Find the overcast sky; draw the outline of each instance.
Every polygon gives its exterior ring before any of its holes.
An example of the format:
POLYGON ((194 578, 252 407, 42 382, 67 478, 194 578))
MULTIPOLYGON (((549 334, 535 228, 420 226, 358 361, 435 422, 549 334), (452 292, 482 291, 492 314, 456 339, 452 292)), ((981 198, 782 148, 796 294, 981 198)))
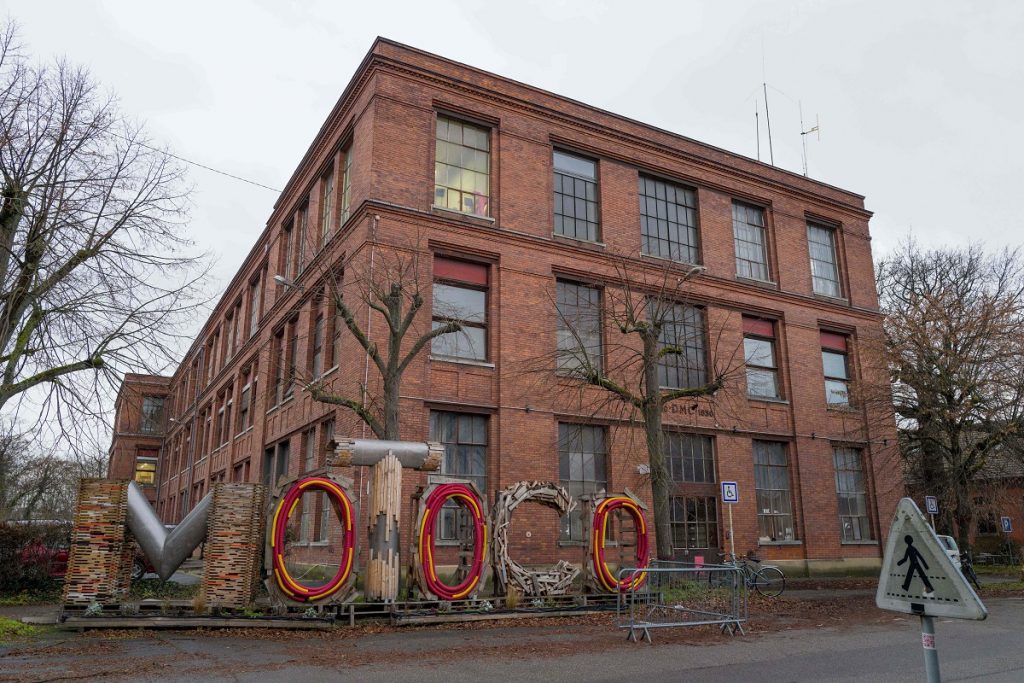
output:
MULTIPOLYGON (((82 0, 0 0, 0 7, 21 24, 23 43, 40 59, 63 55, 92 69, 94 77, 120 94, 123 110, 146 121, 152 135, 185 157, 281 189, 377 34, 607 109, 744 155, 756 157, 754 106, 762 108, 762 62, 766 71, 776 165, 801 172, 799 100, 807 127, 819 116, 822 140, 808 136, 807 149, 811 177, 866 195, 877 259, 911 231, 923 243, 936 246, 982 240, 992 247, 1024 242, 1024 215, 1019 198, 1024 177, 1024 2, 692 2, 520 1, 515 3, 431 1, 366 3, 261 1, 89 2, 82 0)), ((265 224, 277 195, 194 167, 193 235, 217 260, 215 289, 226 285, 265 224)), ((766 133, 762 129, 762 159, 768 159, 766 133)))

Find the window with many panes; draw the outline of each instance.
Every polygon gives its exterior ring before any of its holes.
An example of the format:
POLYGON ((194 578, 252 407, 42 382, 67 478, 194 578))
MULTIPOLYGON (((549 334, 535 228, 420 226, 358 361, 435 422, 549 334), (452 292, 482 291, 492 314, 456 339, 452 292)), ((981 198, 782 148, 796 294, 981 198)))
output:
POLYGON ((302 273, 305 269, 306 263, 308 220, 308 204, 304 204, 298 211, 297 221, 298 227, 295 242, 295 248, 297 265, 294 272, 298 275, 302 273))
POLYGON ((284 240, 283 249, 281 256, 282 260, 282 265, 281 270, 284 277, 289 279, 294 276, 295 247, 296 239, 296 229, 290 224, 284 228, 283 235, 284 240))
POLYGON ((140 432, 151 434, 159 433, 163 430, 164 408, 165 400, 163 397, 151 396, 143 396, 141 424, 140 432))
POLYGON ((844 335, 825 331, 821 331, 820 335, 821 341, 823 370, 827 405, 831 407, 846 407, 850 405, 850 376, 848 358, 848 338, 844 335))
POLYGON ((753 453, 758 521, 761 542, 791 541, 796 539, 792 510, 792 503, 786 449, 785 443, 753 440, 753 453))
POLYGON ((755 398, 780 398, 775 339, 775 325, 773 321, 743 316, 744 350, 748 396, 755 398))
POLYGON ((243 377, 244 384, 241 389, 239 404, 237 433, 243 432, 251 426, 251 413, 252 387, 249 374, 243 377))
POLYGON ((639 175, 639 198, 641 223, 642 253, 691 264, 698 264, 700 260, 698 246, 697 200, 695 191, 669 182, 647 176, 639 175))
POLYGON ((704 435, 668 431, 664 433, 667 466, 671 480, 675 482, 704 483, 712 483, 716 481, 712 438, 704 435))
POLYGON ((846 447, 835 447, 833 449, 841 538, 843 542, 868 540, 872 540, 872 535, 865 480, 862 453, 861 449, 846 447))
POLYGON ((253 336, 258 329, 261 312, 261 304, 260 300, 261 286, 261 276, 257 276, 257 278, 251 281, 249 285, 249 313, 250 317, 249 324, 249 337, 253 336))
POLYGON ((688 552, 692 550, 704 550, 718 546, 718 527, 716 498, 701 496, 672 496, 671 501, 671 522, 673 546, 677 551, 688 552))
POLYGON ((134 479, 137 483, 143 486, 153 486, 156 482, 156 477, 158 457, 159 451, 154 449, 139 449, 136 457, 134 479))
POLYGON ((767 234, 764 208, 733 201, 732 207, 737 276, 752 279, 766 281, 771 280, 767 257, 767 234))
POLYGON ((689 305, 651 300, 649 304, 650 316, 663 322, 658 342, 660 354, 658 361, 658 376, 660 386, 666 388, 681 388, 702 386, 707 383, 704 313, 701 308, 689 305))
MULTIPOLYGON (((320 493, 320 519, 317 531, 316 538, 317 542, 326 543, 329 539, 332 505, 330 497, 323 493, 320 493)), ((323 438, 323 443, 325 448, 330 447, 334 440, 334 419, 328 419, 322 423, 321 431, 323 438)))
MULTIPOLYGON (((488 438, 486 416, 442 411, 430 411, 430 440, 442 443, 444 447, 444 454, 441 465, 441 474, 451 477, 471 481, 482 494, 486 494, 486 467, 488 438)), ((438 537, 443 540, 457 540, 460 536, 460 527, 469 523, 469 515, 457 514, 460 508, 453 503, 445 506, 439 521, 438 537)))
POLYGON ((557 367, 559 371, 570 373, 581 368, 588 369, 602 369, 601 294, 600 288, 559 280, 556 283, 557 337, 557 367))
POLYGON ((350 216, 351 204, 351 190, 352 180, 351 176, 352 168, 352 151, 351 146, 343 152, 343 168, 341 198, 340 215, 340 225, 344 224, 350 216))
POLYGON ((286 356, 284 331, 283 330, 275 335, 273 342, 274 366, 274 380, 272 389, 273 393, 273 401, 276 406, 284 399, 285 377, 286 370, 285 361, 286 356))
POLYGON ((321 227, 320 244, 322 247, 327 242, 334 228, 333 222, 334 218, 335 184, 334 168, 330 168, 321 179, 321 219, 320 223, 321 227))
POLYGON ((293 395, 296 381, 297 369, 297 357, 299 340, 298 333, 298 324, 295 319, 288 325, 289 337, 287 356, 287 364, 285 382, 283 393, 284 397, 288 398, 293 395))
POLYGON ((434 204, 439 207, 480 216, 487 216, 489 211, 490 131, 486 128, 467 123, 438 114, 437 123, 435 165, 435 189, 434 204))
POLYGON ((323 315, 318 315, 314 323, 312 351, 311 375, 314 379, 320 377, 323 371, 323 360, 325 325, 325 321, 323 315))
POLYGON ((594 241, 599 240, 599 215, 597 165, 596 161, 558 150, 553 152, 554 184, 554 233, 581 240, 594 241))
POLYGON ((488 266, 437 256, 434 261, 433 312, 433 330, 452 321, 459 322, 461 330, 440 335, 432 340, 432 354, 441 357, 482 361, 487 359, 487 302, 488 266))
MULTIPOLYGON (((560 485, 566 489, 571 496, 578 501, 581 495, 593 495, 607 488, 606 453, 606 431, 604 427, 565 423, 559 423, 559 459, 560 485)), ((577 508, 563 517, 561 521, 561 541, 585 541, 581 507, 577 508)))
POLYGON ((841 297, 842 293, 839 278, 835 240, 835 230, 829 227, 808 223, 807 228, 813 287, 815 293, 833 297, 841 297))

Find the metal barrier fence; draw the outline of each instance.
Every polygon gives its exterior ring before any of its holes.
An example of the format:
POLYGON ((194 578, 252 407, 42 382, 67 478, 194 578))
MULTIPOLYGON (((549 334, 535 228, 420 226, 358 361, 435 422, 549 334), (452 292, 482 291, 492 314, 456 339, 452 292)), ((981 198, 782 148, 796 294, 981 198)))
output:
POLYGON ((628 586, 642 575, 646 578, 642 585, 633 591, 623 587, 618 594, 617 607, 617 627, 628 630, 627 639, 638 643, 641 637, 651 642, 650 629, 719 624, 723 633, 744 633, 742 624, 748 619, 747 590, 742 568, 730 565, 700 565, 660 561, 655 561, 646 569, 624 568, 617 573, 621 586, 628 586))

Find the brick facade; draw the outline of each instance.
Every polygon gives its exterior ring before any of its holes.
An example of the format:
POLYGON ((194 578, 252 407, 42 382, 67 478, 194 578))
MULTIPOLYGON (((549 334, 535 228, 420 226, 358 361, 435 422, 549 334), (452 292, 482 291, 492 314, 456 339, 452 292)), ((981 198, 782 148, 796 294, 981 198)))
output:
POLYGON ((142 487, 151 503, 156 501, 156 482, 159 472, 150 470, 151 465, 159 466, 159 457, 165 431, 167 415, 167 400, 171 378, 138 374, 126 374, 115 404, 115 418, 112 442, 109 453, 108 478, 122 480, 135 479, 142 487), (163 405, 163 411, 154 412, 158 405, 163 405))
MULTIPOLYGON (((712 481, 680 483, 680 557, 713 559, 714 548, 726 548, 726 512, 717 501, 719 481, 736 480, 742 496, 733 513, 736 551, 757 549, 761 556, 816 570, 878 566, 881 538, 903 489, 891 413, 868 406, 831 407, 826 403, 821 332, 839 333, 846 342, 849 374, 855 385, 887 381, 861 359, 861 349, 880 334, 868 222, 861 196, 424 52, 378 38, 296 169, 265 228, 169 384, 171 422, 163 440, 157 506, 166 522, 175 522, 217 481, 262 480, 269 454, 288 443, 288 475, 304 470, 309 438, 316 467, 324 463, 327 419, 338 437, 372 436, 353 413, 312 401, 300 382, 279 402, 275 385, 279 343, 284 345, 283 362, 307 379, 314 363, 317 317, 324 319, 321 363, 328 388, 355 398, 365 375, 372 396, 380 379, 346 329, 335 338, 333 304, 319 295, 325 279, 337 275, 356 316, 379 342, 385 321, 359 302, 358 284, 400 257, 419 264, 415 271, 426 302, 413 328, 430 329, 432 264, 438 256, 479 264, 486 274, 486 347, 483 360, 454 362, 422 352, 404 374, 401 407, 403 440, 427 440, 432 409, 486 417, 486 497, 517 480, 559 480, 559 422, 586 422, 606 427, 606 483, 610 491, 631 490, 650 503, 642 431, 623 420, 621 409, 582 414, 551 388, 560 386, 553 359, 543 371, 538 364, 556 350, 555 282, 560 278, 613 290, 620 269, 649 280, 684 273, 691 267, 642 254, 638 180, 640 173, 690 189, 695 194, 701 273, 689 283, 688 296, 705 307, 707 363, 740 365, 716 400, 680 400, 665 409, 665 430, 709 435, 715 460, 712 481), (486 217, 434 207, 437 113, 484 129, 490 147, 486 217), (557 148, 595 160, 600 234, 595 242, 554 235, 552 155, 557 148), (753 440, 783 442, 794 540, 766 542, 758 530, 753 440), (780 399, 750 400, 743 370, 743 315, 772 321, 780 399), (737 277, 733 206, 738 201, 763 209, 769 283, 737 277), (842 540, 835 462, 835 448, 853 449, 863 466, 867 520, 858 540, 842 540), (808 222, 826 225, 833 236, 841 297, 815 295, 808 246, 808 222), (698 499, 716 518, 709 541, 686 537, 685 506, 698 499), (322 201, 331 182, 330 238, 321 245, 322 201), (275 284, 274 275, 285 275, 299 286, 275 284), (307 237, 302 255, 296 247, 304 224, 307 237)), ((581 547, 559 540, 557 514, 525 503, 514 518, 508 546, 521 562, 581 561, 581 547)), ((403 539, 411 539, 412 495, 427 476, 410 470, 404 477, 403 539)), ((365 512, 367 471, 354 467, 351 475, 365 512)), ((617 332, 606 325, 602 333, 610 351, 617 332)), ((121 400, 118 416, 132 409, 121 400)))

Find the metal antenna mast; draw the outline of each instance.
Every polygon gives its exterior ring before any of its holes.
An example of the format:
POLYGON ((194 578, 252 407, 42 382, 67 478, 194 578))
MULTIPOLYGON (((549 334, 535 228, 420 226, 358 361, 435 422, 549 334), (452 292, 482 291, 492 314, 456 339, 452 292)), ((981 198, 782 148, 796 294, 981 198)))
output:
POLYGON ((798 105, 800 120, 800 131, 802 147, 803 174, 806 178, 808 175, 808 165, 807 158, 806 137, 808 134, 815 133, 818 140, 820 141, 820 127, 817 113, 815 124, 812 128, 805 130, 802 112, 802 100, 798 105))
POLYGON ((755 132, 756 142, 757 160, 760 161, 761 159, 760 134, 759 125, 759 108, 758 103, 755 96, 755 132))
POLYGON ((767 93, 766 78, 766 67, 764 37, 762 33, 762 85, 765 102, 766 116, 766 121, 768 136, 770 162, 774 167, 774 157, 771 131, 769 106, 767 93))

